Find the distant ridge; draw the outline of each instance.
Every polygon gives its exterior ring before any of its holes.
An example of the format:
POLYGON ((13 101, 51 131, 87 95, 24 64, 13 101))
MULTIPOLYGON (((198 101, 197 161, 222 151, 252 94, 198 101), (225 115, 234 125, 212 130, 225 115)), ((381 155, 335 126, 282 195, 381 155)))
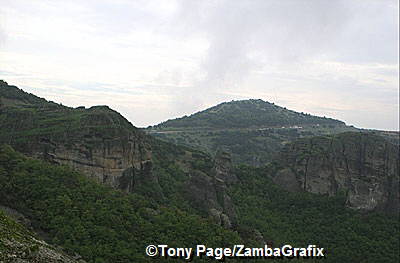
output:
POLYGON ((158 128, 240 128, 263 127, 294 126, 295 125, 313 125, 318 124, 345 125, 344 122, 330 118, 314 116, 309 114, 296 112, 259 99, 252 99, 248 100, 243 100, 227 102, 222 103, 202 111, 184 117, 166 121, 156 126, 158 128))
POLYGON ((231 154, 234 163, 243 163, 254 166, 261 166, 272 160, 273 156, 287 143, 299 138, 333 134, 349 131, 359 131, 355 127, 347 126, 344 122, 330 118, 314 116, 306 113, 299 113, 260 99, 249 99, 222 103, 191 115, 167 121, 147 129, 148 133, 153 135, 160 139, 176 144, 188 146, 200 149, 213 155, 219 150, 223 149, 231 154))

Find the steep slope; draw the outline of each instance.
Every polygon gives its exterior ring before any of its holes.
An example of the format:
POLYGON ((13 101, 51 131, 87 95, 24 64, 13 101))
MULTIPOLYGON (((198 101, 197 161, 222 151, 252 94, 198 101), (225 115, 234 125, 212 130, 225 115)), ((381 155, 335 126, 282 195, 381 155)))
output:
MULTIPOLYGON (((151 244, 167 244, 178 247, 192 247, 198 244, 206 244, 211 247, 223 247, 243 243, 237 233, 217 225, 210 219, 201 217, 193 213, 183 211, 173 206, 160 205, 150 199, 133 193, 127 194, 95 182, 65 166, 52 165, 42 161, 28 158, 16 152, 10 146, 0 146, 0 204, 15 209, 31 220, 33 228, 44 234, 49 242, 64 247, 69 253, 78 253, 86 260, 90 262, 164 262, 163 258, 152 258, 145 255, 145 247, 151 244)), ((18 231, 9 228, 10 235, 17 235, 18 231)), ((0 253, 5 253, 2 246, 0 246, 0 253)))
POLYGON ((192 211, 206 217, 210 217, 218 224, 230 229, 237 227, 235 208, 226 190, 228 186, 235 182, 235 176, 233 172, 230 156, 225 153, 221 152, 213 159, 208 155, 202 152, 185 147, 172 145, 168 143, 157 140, 153 138, 151 141, 153 152, 153 159, 154 165, 153 174, 157 176, 160 187, 165 198, 164 202, 175 205, 179 207, 185 207, 188 211, 192 211))
POLYGON ((51 163, 68 165, 74 168, 99 182, 127 192, 133 192, 141 194, 168 205, 175 205, 183 207, 206 216, 217 213, 225 218, 225 227, 230 227, 234 222, 234 209, 222 209, 226 206, 232 206, 229 202, 229 198, 224 192, 225 181, 219 180, 216 187, 215 170, 219 167, 213 165, 213 160, 204 153, 185 147, 174 146, 154 139, 136 128, 118 113, 105 106, 97 106, 86 109, 82 107, 76 108, 70 108, 36 97, 4 82, 0 82, 0 143, 7 143, 17 150, 29 156, 45 160, 51 163), (198 177, 201 182, 209 181, 209 184, 197 184, 197 191, 206 191, 208 186, 215 188, 214 194, 207 199, 208 204, 207 208, 200 206, 193 209, 193 203, 206 200, 197 197, 195 192, 186 192, 187 185, 198 177), (225 197, 226 202, 222 205, 216 199, 216 195, 225 197))
MULTIPOLYGON (((229 247, 233 244, 245 244, 256 248, 266 243, 279 247, 287 243, 299 247, 315 244, 326 249, 327 253, 326 262, 348 262, 373 261, 378 258, 384 262, 399 262, 399 222, 395 219, 383 214, 373 213, 363 215, 345 207, 345 196, 327 197, 304 192, 291 193, 284 190, 272 182, 270 177, 273 170, 268 168, 258 169, 243 166, 235 169, 235 183, 230 184, 226 190, 237 207, 238 232, 225 229, 195 214, 185 212, 175 207, 160 205, 137 194, 125 194, 94 182, 66 167, 57 166, 25 157, 4 145, 0 150, 0 205, 6 205, 22 213, 31 220, 33 228, 45 234, 50 243, 64 247, 70 253, 79 253, 88 262, 164 262, 163 258, 150 258, 145 256, 144 250, 148 244, 165 244, 181 247, 192 247, 200 243, 212 247, 229 247), (261 233, 253 229, 258 228, 261 233)), ((19 230, 6 226, 6 237, 18 235, 19 230)), ((0 255, 12 251, 9 246, 4 246, 0 245, 0 255)), ((34 245, 27 256, 36 251, 34 245)), ((224 163, 225 157, 221 156, 220 162, 224 163)), ((202 262, 209 262, 206 257, 202 262)))
MULTIPOLYGON (((0 139, 32 157, 47 160, 43 162, 25 157, 6 146, 0 148, 0 204, 18 210, 30 219, 34 228, 45 234, 49 242, 65 247, 69 252, 77 252, 90 262, 144 262, 151 260, 143 253, 147 244, 167 244, 175 246, 190 247, 204 243, 211 247, 224 247, 241 243, 257 247, 267 243, 276 246, 287 244, 306 246, 311 243, 326 247, 329 252, 328 262, 373 262, 377 257, 385 262, 398 262, 398 242, 399 224, 393 217, 374 211, 360 213, 346 207, 347 197, 339 190, 330 197, 301 191, 287 192, 271 180, 286 168, 296 167, 285 149, 275 163, 261 169, 245 166, 233 168, 229 154, 215 148, 216 158, 197 150, 164 142, 149 136, 134 127, 119 114, 105 107, 82 108, 72 109, 39 98, 4 83, 0 90, 0 139), (100 184, 87 177, 125 191, 121 192, 100 184), (75 170, 62 166, 49 163, 72 165, 75 170), (113 180, 107 179, 112 172, 113 180), (84 172, 86 177, 76 171, 84 172)), ((295 129, 297 134, 305 132, 306 128, 279 128, 257 128, 251 132, 265 132, 269 136, 274 133, 281 135, 275 139, 281 146, 294 138, 301 137, 292 134, 295 129)), ((371 177, 372 183, 391 183, 375 168, 365 175, 371 177)), ((309 130, 318 129, 327 133, 339 131, 343 125, 335 126, 312 124, 309 130)), ((228 145, 240 139, 243 128, 235 128, 238 137, 225 137, 228 145)), ((393 167, 392 154, 388 154, 388 171, 393 167)), ((374 137, 367 141, 368 146, 372 141, 380 142, 374 146, 380 149, 379 143, 384 143, 374 137)), ((378 159, 387 152, 378 150, 373 159, 378 159)), ((392 192, 391 188, 380 187, 376 189, 392 192)), ((346 141, 344 137, 338 136, 338 141, 346 141)), ((382 202, 386 211, 388 202, 382 202)), ((165 261, 157 258, 151 261, 165 261)))
POLYGON ((299 140, 293 143, 286 145, 276 160, 280 168, 274 177, 274 182, 291 191, 304 191, 332 196, 342 192, 346 193, 348 206, 359 210, 380 210, 397 214, 399 210, 399 148, 381 137, 364 133, 344 133, 338 135, 312 138, 299 140))
POLYGON ((40 263, 41 262, 56 263, 71 263, 86 262, 82 260, 77 260, 56 249, 45 242, 38 239, 32 232, 27 230, 25 227, 6 215, 0 209, 0 262, 40 263))
POLYGON ((400 258, 400 225, 398 218, 379 212, 361 212, 346 207, 346 194, 339 194, 334 196, 320 195, 307 192, 287 192, 273 182, 271 178, 274 174, 272 167, 256 168, 245 166, 235 168, 235 173, 240 183, 229 186, 229 193, 236 206, 240 225, 260 231, 266 240, 272 242, 274 247, 278 247, 284 244, 299 246, 314 244, 325 248, 327 253, 326 258, 319 260, 306 259, 301 262, 391 262, 399 262, 400 258))
POLYGON ((295 112, 261 100, 245 100, 223 103, 190 116, 168 121, 147 129, 148 133, 160 139, 180 145, 184 145, 201 149, 213 155, 221 149, 230 153, 235 164, 242 163, 254 166, 261 166, 272 160, 274 154, 280 150, 285 143, 299 138, 319 135, 334 134, 347 131, 356 131, 357 128, 346 126, 342 121, 295 112))
POLYGON ((148 167, 151 156, 150 146, 146 143, 144 134, 137 129, 118 113, 105 106, 98 106, 87 109, 81 107, 76 109, 63 106, 34 96, 4 82, 0 82, 0 143, 6 143, 12 145, 15 149, 28 155, 46 160, 53 163, 66 164, 78 169, 98 181, 129 192, 135 187, 135 178, 146 176, 152 180, 148 167))

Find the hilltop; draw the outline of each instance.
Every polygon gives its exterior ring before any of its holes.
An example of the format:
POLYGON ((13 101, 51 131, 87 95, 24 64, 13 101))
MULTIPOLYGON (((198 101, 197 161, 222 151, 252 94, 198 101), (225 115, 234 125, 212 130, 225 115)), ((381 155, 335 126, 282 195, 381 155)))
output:
POLYGON ((249 100, 243 100, 227 102, 222 103, 202 111, 180 118, 166 121, 154 127, 163 129, 182 128, 221 128, 225 129, 230 128, 274 127, 318 124, 341 125, 345 125, 344 122, 330 118, 314 116, 309 114, 296 112, 259 99, 251 99, 249 100))
POLYGON ((30 157, 41 159, 53 164, 66 165, 71 167, 97 182, 128 193, 140 194, 158 202, 179 207, 207 217, 211 216, 217 222, 229 228, 236 225, 236 217, 232 203, 227 195, 225 181, 215 180, 216 176, 229 177, 229 170, 221 167, 229 165, 230 159, 220 161, 198 150, 187 147, 174 145, 161 141, 146 134, 141 130, 135 127, 119 113, 106 106, 100 106, 71 108, 37 97, 2 81, 0 85, 0 144, 4 143, 10 145, 16 150, 30 157), (192 191, 187 191, 189 184, 192 191), (207 196, 201 194, 208 192, 207 196))
MULTIPOLYGON (((31 222, 32 229, 49 244, 60 246, 71 255, 77 253, 90 262, 148 262, 154 260, 144 255, 146 244, 167 244, 182 247, 191 247, 195 244, 205 244, 215 247, 228 247, 232 244, 244 244, 250 247, 259 247, 265 244, 304 246, 311 243, 325 247, 329 253, 328 262, 361 261, 365 259, 381 258, 384 262, 398 262, 398 221, 390 212, 398 210, 395 192, 398 179, 398 155, 389 141, 375 135, 364 137, 358 130, 325 118, 329 122, 289 126, 261 126, 221 128, 189 128, 174 130, 153 129, 152 136, 135 127, 120 114, 106 106, 72 108, 48 101, 1 81, 0 86, 0 145, 0 159, 0 205, 18 213, 31 222), (260 168, 234 164, 242 160, 248 163, 256 157, 260 168), (210 146, 216 152, 214 157, 200 150, 210 146), (171 136, 175 143, 160 141, 160 136, 171 136), (336 136, 329 136, 349 129, 357 131, 336 136), (222 146, 232 152, 221 151, 222 146), (186 141, 192 147, 182 146, 186 141)), ((0 258, 5 252, 13 250, 0 244, 0 258)), ((10 229, 10 234, 18 233, 18 229, 10 229)))
POLYGON ((334 134, 347 131, 357 131, 355 127, 347 126, 343 121, 296 112, 259 99, 256 99, 226 102, 190 115, 164 122, 148 128, 147 132, 163 140, 177 144, 198 148, 212 155, 222 149, 232 154, 233 163, 243 163, 255 166, 261 166, 272 160, 273 155, 279 151, 285 144, 298 138, 320 135, 334 134))

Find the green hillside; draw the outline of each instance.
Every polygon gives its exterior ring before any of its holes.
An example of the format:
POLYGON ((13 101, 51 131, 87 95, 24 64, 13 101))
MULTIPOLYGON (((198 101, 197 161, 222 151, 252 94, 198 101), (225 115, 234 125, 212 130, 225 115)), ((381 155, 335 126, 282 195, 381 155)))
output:
POLYGON ((80 141, 86 134, 85 143, 92 144, 98 143, 96 137, 100 137, 107 138, 112 137, 116 134, 127 136, 128 133, 134 132, 140 134, 137 129, 117 112, 112 110, 106 106, 96 106, 86 109, 84 107, 74 108, 68 107, 55 103, 25 92, 17 87, 9 85, 5 81, 0 81, 0 142, 12 144, 15 149, 25 152, 33 152, 44 136, 47 140, 71 145, 73 142, 80 141), (89 133, 94 136, 88 136, 89 133))
POLYGON ((345 207, 346 198, 344 193, 331 197, 303 192, 288 192, 273 183, 270 178, 275 172, 275 168, 271 166, 263 168, 254 168, 247 166, 240 166, 235 170, 240 182, 230 188, 232 198, 237 206, 241 225, 260 230, 266 240, 272 240, 275 246, 279 246, 283 244, 293 244, 301 246, 307 244, 317 244, 327 250, 327 259, 320 262, 398 262, 400 258, 399 239, 400 231, 398 218, 379 213, 360 213, 345 207))
POLYGON ((1 146, 0 151, 0 204, 10 206, 28 217, 32 222, 34 228, 45 234, 49 242, 64 247, 69 253, 78 253, 86 260, 90 262, 140 262, 155 261, 145 255, 145 247, 150 244, 167 244, 171 246, 192 247, 199 243, 215 247, 242 243, 238 234, 232 231, 226 230, 207 219, 194 214, 190 214, 172 206, 162 206, 142 196, 135 194, 128 195, 105 186, 100 185, 67 167, 56 166, 37 160, 27 158, 7 146, 1 146))
POLYGON ((309 114, 295 112, 268 102, 261 100, 252 100, 233 101, 222 103, 215 106, 188 116, 164 122, 153 128, 167 129, 188 128, 219 128, 221 129, 236 128, 269 127, 275 127, 301 125, 323 124, 332 125, 344 125, 343 122, 329 118, 313 116, 309 114))
POLYGON ((64 263, 75 263, 80 262, 76 259, 67 255, 62 251, 46 243, 38 238, 35 234, 30 231, 23 225, 17 222, 11 217, 7 215, 2 211, 0 209, 0 262, 40 262, 57 263, 55 262, 64 263))
MULTIPOLYGON (((150 258, 145 255, 145 247, 150 244, 165 244, 176 247, 195 247, 198 243, 212 247, 228 247, 238 243, 258 248, 266 243, 276 246, 287 244, 303 247, 313 243, 327 250, 326 262, 373 262, 376 258, 384 262, 399 262, 399 224, 396 217, 374 211, 358 211, 348 208, 346 192, 338 191, 328 196, 301 191, 289 192, 281 185, 275 184, 275 177, 283 169, 292 167, 300 177, 300 168, 304 167, 301 149, 291 154, 295 157, 281 159, 273 157, 283 149, 290 149, 302 142, 296 139, 321 134, 331 134, 353 129, 338 121, 316 117, 328 123, 310 123, 300 127, 258 127, 221 129, 216 127, 201 129, 187 127, 183 130, 152 129, 151 136, 136 128, 117 112, 105 106, 86 108, 71 108, 47 101, 2 82, 0 86, 0 190, 0 205, 14 209, 30 220, 34 230, 50 244, 62 247, 70 254, 79 253, 87 262, 165 262, 164 258, 150 258), (260 168, 233 165, 229 154, 218 150, 228 148, 235 163, 256 161, 260 168), (204 151, 221 153, 213 157, 204 151), (161 135, 166 141, 158 140, 161 135)), ((347 138, 352 142, 351 153, 345 161, 337 157, 346 153, 338 148, 320 162, 311 162, 309 167, 320 168, 330 175, 333 168, 343 172, 342 165, 346 163, 354 169, 354 186, 360 183, 357 171, 368 170, 362 190, 384 173, 374 173, 394 166, 396 160, 383 139, 377 140, 372 136, 366 147, 357 132, 335 138, 339 145, 347 138), (359 149, 372 149, 372 154, 360 154, 369 158, 356 159, 359 149)), ((309 139, 316 148, 329 145, 329 136, 309 139)), ((289 118, 296 119, 300 114, 282 110, 289 118)), ((8 248, 0 243, 0 255, 7 253, 8 248)), ((17 227, 6 234, 19 233, 17 227)), ((207 258, 194 261, 208 262, 207 258)), ((346 178, 346 173, 339 178, 346 178)))
MULTIPOLYGON (((6 204, 19 211, 31 220, 34 228, 45 234, 50 243, 64 247, 68 253, 77 253, 90 262, 142 262, 153 261, 144 255, 144 250, 147 244, 168 244, 172 246, 187 246, 192 247, 199 243, 215 247, 243 243, 253 246, 261 246, 254 238, 253 228, 259 229, 265 241, 278 247, 287 244, 298 246, 306 246, 312 243, 325 248, 328 253, 326 262, 352 262, 379 258, 386 262, 398 262, 399 256, 398 244, 399 226, 397 219, 378 213, 361 214, 345 207, 344 196, 331 197, 321 196, 305 193, 290 193, 283 190, 272 182, 268 175, 274 171, 273 167, 258 169, 242 166, 234 170, 240 182, 229 187, 229 192, 236 206, 239 224, 236 231, 226 230, 207 219, 180 209, 171 205, 165 206, 136 194, 127 195, 98 184, 66 167, 54 166, 40 161, 27 158, 4 146, 0 149, 0 182, 2 182, 0 194, 0 204, 6 204)), ((171 184, 173 190, 179 190, 171 184)))
POLYGON ((184 145, 200 149, 212 155, 221 149, 232 154, 233 162, 239 164, 246 164, 254 166, 261 166, 272 160, 273 156, 287 143, 298 138, 334 134, 347 131, 357 131, 354 127, 347 126, 341 121, 323 117, 313 116, 309 114, 295 112, 261 100, 243 100, 223 103, 189 116, 167 121, 155 126, 145 129, 148 133, 160 139, 179 145, 184 145))

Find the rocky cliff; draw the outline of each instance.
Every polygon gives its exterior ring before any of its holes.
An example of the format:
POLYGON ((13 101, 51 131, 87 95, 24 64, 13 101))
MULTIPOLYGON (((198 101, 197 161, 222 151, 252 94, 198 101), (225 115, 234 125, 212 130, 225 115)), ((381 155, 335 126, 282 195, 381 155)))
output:
MULTIPOLYGON (((212 159, 205 158, 203 153, 196 153, 190 149, 181 149, 177 146, 165 145, 150 137, 140 130, 136 128, 120 114, 106 106, 95 106, 87 109, 84 107, 72 108, 57 104, 27 93, 16 87, 0 81, 0 143, 10 144, 14 149, 29 156, 45 160, 51 163, 67 165, 72 167, 99 182, 127 192, 136 192, 150 196, 157 200, 164 200, 163 190, 158 181, 158 176, 154 171, 153 167, 155 159, 159 160, 156 164, 165 168, 173 163, 184 170, 187 176, 185 180, 188 189, 193 191, 186 197, 196 203, 205 203, 200 205, 201 209, 207 207, 206 211, 216 217, 221 224, 231 225, 235 218, 232 205, 229 197, 226 193, 226 183, 232 183, 236 179, 230 174, 231 166, 230 155, 219 153, 212 168, 212 159), (195 167, 195 162, 201 162, 206 168, 195 167), (153 146, 155 150, 154 157, 152 151, 153 146)), ((170 180, 176 180, 173 176, 170 180)))
POLYGON ((156 178, 151 176, 151 152, 150 147, 146 140, 146 135, 136 128, 118 113, 105 106, 97 106, 87 109, 83 107, 73 108, 63 106, 34 96, 4 82, 0 82, 0 143, 6 143, 12 145, 16 150, 33 157, 41 158, 53 163, 69 165, 100 182, 125 191, 130 192, 141 185, 145 176, 147 180, 153 180, 156 185, 156 178))
POLYGON ((368 211, 375 210, 398 213, 399 209, 399 148, 381 137, 363 133, 344 133, 334 136, 316 137, 297 141, 286 146, 276 160, 280 167, 273 178, 274 182, 291 191, 304 191, 332 196, 341 193, 346 194, 347 206, 355 209, 368 211))
POLYGON ((238 181, 233 172, 231 160, 229 154, 225 152, 218 152, 215 158, 214 165, 210 174, 208 174, 198 171, 194 171, 185 185, 186 196, 196 208, 206 213, 214 219, 216 223, 228 228, 233 227, 236 223, 236 213, 231 199, 227 192, 227 186, 238 181))

